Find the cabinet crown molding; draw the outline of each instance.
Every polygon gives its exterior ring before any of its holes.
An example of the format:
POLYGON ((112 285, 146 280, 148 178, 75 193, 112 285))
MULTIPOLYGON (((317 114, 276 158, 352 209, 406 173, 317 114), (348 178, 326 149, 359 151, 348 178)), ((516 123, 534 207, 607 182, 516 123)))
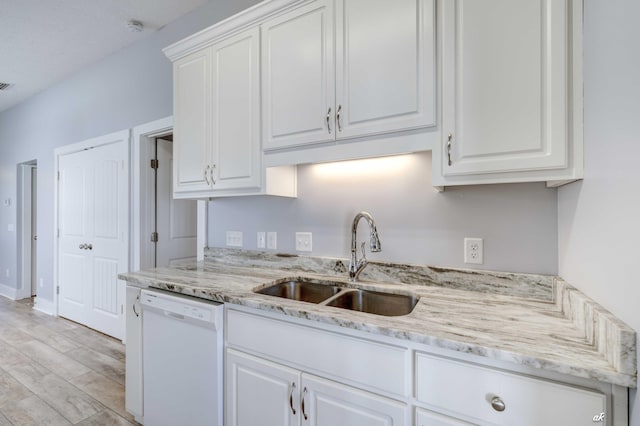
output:
POLYGON ((311 0, 266 0, 227 18, 177 42, 163 49, 163 53, 173 62, 194 52, 205 48, 223 39, 231 36, 250 27, 258 25, 262 22, 278 14, 283 13, 291 9, 310 1, 311 0))

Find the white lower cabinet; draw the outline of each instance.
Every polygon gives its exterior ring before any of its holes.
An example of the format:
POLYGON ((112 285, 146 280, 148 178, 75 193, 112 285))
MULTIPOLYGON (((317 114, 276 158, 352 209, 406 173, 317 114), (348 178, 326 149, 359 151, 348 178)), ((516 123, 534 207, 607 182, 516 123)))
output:
POLYGON ((471 424, 440 414, 418 408, 416 411, 416 415, 415 426, 471 426, 471 424))
POLYGON ((334 426, 338 425, 361 426, 399 426, 407 424, 408 406, 402 403, 291 368, 234 350, 228 349, 226 353, 226 426, 253 426, 257 425, 282 426, 304 425, 315 426, 334 426))
MULTIPOLYGON (((594 417, 606 412, 606 396, 602 393, 521 375, 514 374, 421 353, 416 353, 416 398, 418 402, 436 410, 470 421, 474 424, 535 426, 546 425, 580 426, 590 423, 594 417)), ((424 425, 456 424, 437 419, 430 423, 425 413, 424 425)))

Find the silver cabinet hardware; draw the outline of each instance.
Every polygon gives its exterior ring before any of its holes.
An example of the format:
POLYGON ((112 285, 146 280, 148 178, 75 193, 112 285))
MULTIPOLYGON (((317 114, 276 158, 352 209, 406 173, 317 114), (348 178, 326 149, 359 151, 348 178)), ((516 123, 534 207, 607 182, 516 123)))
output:
POLYGON ((332 132, 330 124, 331 112, 332 110, 330 106, 326 115, 326 120, 328 132, 330 135, 332 132))
POLYGON ((92 250, 93 248, 92 244, 88 244, 86 248, 89 250, 92 250))
POLYGON ((302 413, 305 421, 306 420, 308 419, 308 417, 305 411, 305 398, 307 393, 307 389, 308 388, 304 387, 302 396, 301 407, 302 413))
POLYGON ((210 174, 212 185, 216 185, 216 182, 213 176, 214 170, 217 167, 215 166, 217 165, 213 164, 210 170, 210 174))
POLYGON ((341 120, 341 112, 342 106, 340 105, 339 104, 337 109, 336 116, 336 120, 338 131, 340 132, 342 131, 341 120))
POLYGON ((210 167, 211 166, 207 165, 204 172, 204 178, 208 186, 212 185, 211 184, 209 177, 209 173, 210 167))
POLYGON ((296 387, 295 382, 292 382, 291 387, 289 399, 290 408, 292 412, 293 415, 296 415, 296 411, 293 405, 293 394, 295 390, 296 387))
POLYGON ((80 244, 79 247, 79 249, 86 249, 86 244, 80 244))
POLYGON ((504 401, 498 396, 494 396, 491 400, 491 405, 493 409, 499 412, 500 412, 504 411, 506 407, 504 401))
POLYGON ((452 165, 451 154, 451 147, 452 135, 450 132, 448 135, 447 151, 448 161, 448 165, 450 166, 452 165))

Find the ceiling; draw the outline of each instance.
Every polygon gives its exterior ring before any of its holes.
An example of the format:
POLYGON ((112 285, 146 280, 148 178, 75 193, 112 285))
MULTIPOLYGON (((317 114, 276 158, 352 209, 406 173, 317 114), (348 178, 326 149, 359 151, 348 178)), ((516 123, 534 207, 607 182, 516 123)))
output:
POLYGON ((56 83, 78 70, 120 49, 141 39, 182 15, 209 1, 207 0, 0 0, 0 83, 10 83, 11 87, 0 91, 0 111, 5 110, 56 83), (127 22, 132 19, 142 22, 145 28, 140 32, 134 32, 128 29, 127 22))

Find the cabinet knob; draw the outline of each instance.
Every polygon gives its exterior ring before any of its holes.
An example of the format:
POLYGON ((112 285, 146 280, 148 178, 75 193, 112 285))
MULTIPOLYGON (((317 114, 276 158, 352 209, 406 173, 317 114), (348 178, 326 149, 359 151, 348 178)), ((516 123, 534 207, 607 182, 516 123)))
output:
POLYGON ((86 244, 80 244, 79 247, 79 249, 86 249, 86 244))
POLYGON ((498 396, 494 396, 491 400, 491 405, 495 411, 501 412, 505 410, 506 406, 503 400, 498 396))

